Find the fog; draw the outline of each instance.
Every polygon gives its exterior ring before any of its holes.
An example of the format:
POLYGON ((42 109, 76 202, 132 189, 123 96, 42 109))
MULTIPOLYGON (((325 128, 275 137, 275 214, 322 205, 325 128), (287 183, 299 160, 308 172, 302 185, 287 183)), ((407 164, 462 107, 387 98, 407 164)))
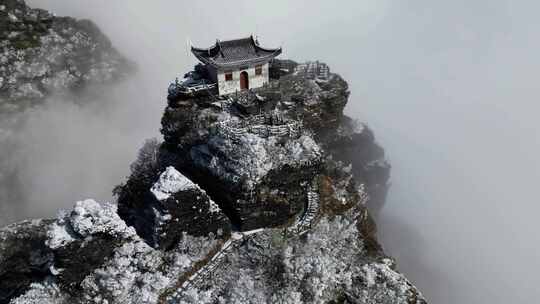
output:
POLYGON ((379 234, 386 251, 397 258, 399 267, 423 292, 432 303, 531 303, 540 296, 536 289, 540 240, 535 232, 540 228, 536 215, 539 210, 535 184, 540 180, 540 146, 538 114, 540 58, 540 24, 537 19, 540 3, 533 1, 478 0, 474 1, 381 0, 321 1, 229 1, 215 2, 179 1, 33 0, 29 4, 53 10, 58 14, 92 19, 104 30, 121 52, 139 64, 139 75, 117 87, 107 89, 88 106, 78 107, 53 98, 46 108, 31 113, 18 133, 13 162, 19 170, 19 181, 24 187, 24 200, 16 207, 3 209, 16 210, 15 218, 53 214, 57 208, 70 206, 75 200, 87 197, 110 201, 112 188, 128 174, 128 166, 145 138, 157 136, 167 83, 196 63, 187 51, 186 43, 190 38, 195 45, 208 46, 217 38, 228 39, 256 33, 264 45, 284 47, 283 56, 298 60, 317 59, 326 62, 349 82, 352 93, 347 110, 348 114, 367 122, 374 130, 393 166, 392 185, 387 202, 378 215, 379 234))

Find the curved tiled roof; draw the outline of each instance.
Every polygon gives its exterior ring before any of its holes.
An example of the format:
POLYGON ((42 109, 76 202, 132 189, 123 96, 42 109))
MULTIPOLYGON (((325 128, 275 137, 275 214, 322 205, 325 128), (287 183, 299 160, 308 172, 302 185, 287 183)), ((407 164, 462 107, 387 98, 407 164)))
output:
POLYGON ((192 47, 191 48, 192 53, 203 63, 222 68, 230 68, 247 64, 260 63, 268 61, 282 53, 281 48, 273 49, 262 48, 255 39, 251 36, 247 38, 225 41, 221 41, 217 40, 215 45, 207 49, 192 47))

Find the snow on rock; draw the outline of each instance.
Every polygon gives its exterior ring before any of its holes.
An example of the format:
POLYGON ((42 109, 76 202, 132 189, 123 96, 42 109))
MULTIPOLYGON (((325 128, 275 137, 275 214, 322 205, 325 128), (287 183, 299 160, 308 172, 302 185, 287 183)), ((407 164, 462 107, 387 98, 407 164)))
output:
POLYGON ((285 240, 281 230, 267 230, 244 237, 244 245, 230 254, 229 264, 222 267, 223 271, 217 271, 212 274, 211 280, 199 289, 187 290, 183 303, 213 303, 212 299, 221 298, 225 303, 331 303, 344 288, 352 288, 354 275, 359 271, 358 266, 363 256, 362 241, 356 228, 356 221, 340 216, 330 220, 325 218, 320 222, 303 239, 292 235, 285 240), (237 271, 226 271, 233 268, 237 271))
POLYGON ((74 234, 73 230, 68 227, 63 219, 61 221, 59 218, 58 222, 53 223, 50 227, 48 233, 48 237, 47 244, 49 248, 54 249, 62 247, 68 244, 77 239, 78 236, 74 234))
POLYGON ((115 249, 114 256, 101 267, 85 278, 81 285, 84 291, 84 298, 86 303, 156 303, 162 289, 168 286, 171 279, 158 269, 164 262, 160 252, 153 249, 141 240, 131 242, 127 242, 115 249))
POLYGON ((296 242, 285 248, 284 253, 284 263, 287 277, 297 284, 303 281, 303 277, 308 279, 304 288, 315 299, 313 303, 322 303, 336 293, 336 289, 344 287, 351 288, 355 268, 361 258, 363 243, 359 237, 355 222, 339 215, 331 221, 324 217, 308 236, 306 243, 296 242), (342 270, 352 267, 349 272, 342 270))
POLYGON ((8 13, 8 20, 12 22, 17 22, 18 20, 18 19, 14 14, 10 13, 8 13))
POLYGON ((167 288, 171 288, 184 273, 192 268, 195 263, 205 259, 220 243, 213 232, 199 238, 185 234, 181 241, 168 251, 156 250, 136 235, 133 228, 127 226, 116 213, 116 206, 109 204, 100 204, 91 199, 77 202, 71 212, 62 211, 45 232, 46 238, 45 244, 56 253, 49 268, 51 273, 50 280, 30 285, 28 289, 12 302, 17 304, 58 303, 67 303, 67 293, 60 287, 69 284, 78 287, 76 298, 82 303, 98 303, 102 304, 119 303, 158 303, 158 299, 167 288), (96 254, 103 257, 100 263, 88 263, 86 258, 81 258, 73 252, 94 258, 93 250, 104 251, 96 254), (93 242, 101 240, 107 240, 103 245, 108 248, 91 248, 93 242), (65 280, 67 278, 73 278, 75 273, 83 273, 79 281, 65 280), (108 241, 112 237, 113 241, 108 241))
POLYGON ((285 165, 296 167, 300 167, 302 164, 317 160, 322 154, 321 148, 317 144, 309 135, 303 135, 296 139, 288 139, 284 145, 279 143, 279 138, 274 136, 266 138, 261 137, 255 134, 247 133, 241 137, 239 142, 237 142, 217 136, 211 137, 207 144, 194 147, 191 151, 191 156, 196 164, 211 171, 214 175, 236 183, 242 180, 246 183, 247 188, 251 189, 265 177, 270 170, 279 168, 285 165))
MULTIPOLYGON (((137 230, 138 234, 154 248, 169 249, 177 244, 183 237, 183 232, 193 236, 203 236, 213 233, 225 238, 229 235, 231 227, 230 221, 220 208, 218 204, 211 199, 207 193, 173 166, 158 166, 155 162, 156 149, 146 146, 141 149, 137 162, 132 165, 132 178, 138 175, 145 184, 137 183, 138 190, 131 193, 129 198, 119 195, 118 205, 122 218, 137 230), (153 171, 150 175, 149 170, 153 171)), ((130 186, 129 182, 126 187, 130 186)))
POLYGON ((214 202, 214 201, 210 199, 209 201, 210 205, 209 211, 211 212, 209 213, 218 213, 222 211, 218 204, 214 202))
POLYGON ((98 233, 105 233, 117 235, 121 235, 125 237, 132 235, 133 230, 126 226, 126 225, 116 213, 116 206, 111 204, 106 204, 102 205, 93 200, 86 200, 77 202, 70 217, 71 225, 75 232, 84 237, 85 236, 98 233))
POLYGON ((195 263, 207 258, 211 251, 218 247, 218 242, 211 233, 208 237, 194 237, 187 234, 178 245, 167 253, 152 248, 140 240, 128 242, 116 249, 113 257, 101 267, 97 269, 83 281, 82 286, 83 292, 82 296, 85 303, 159 303, 158 299, 164 292, 177 284, 177 280, 193 267, 195 263))
POLYGON ((192 149, 191 154, 196 164, 211 171, 215 175, 234 182, 239 181, 241 177, 245 177, 246 181, 252 186, 268 173, 274 164, 268 152, 269 140, 249 133, 242 137, 239 143, 217 136, 212 137, 209 141, 207 145, 197 146, 192 149))
POLYGON ((118 78, 123 77, 130 68, 131 64, 111 46, 110 42, 93 23, 87 20, 78 20, 71 18, 57 18, 45 10, 29 8, 23 1, 12 3, 3 6, 0 13, 5 20, 0 27, 0 77, 4 79, 0 85, 0 105, 14 103, 19 105, 21 100, 28 100, 38 102, 53 94, 67 94, 71 89, 80 88, 87 84, 104 84, 118 78))
POLYGON ((353 219, 353 213, 349 213, 331 218, 325 217, 303 238, 292 236, 280 242, 284 235, 278 230, 274 232, 269 229, 251 236, 244 241, 245 245, 230 254, 228 264, 213 272, 208 281, 198 288, 188 289, 179 303, 204 304, 215 303, 213 299, 221 299, 222 303, 289 303, 293 304, 312 303, 318 304, 341 303, 339 299, 345 294, 351 303, 375 303, 426 304, 424 298, 404 276, 393 269, 393 260, 386 258, 374 260, 367 256, 362 237, 357 230, 357 221, 353 219), (238 271, 227 271, 232 268, 238 271))
POLYGON ((66 303, 67 297, 60 289, 55 283, 46 281, 42 283, 32 283, 30 286, 28 291, 22 295, 14 299, 9 303, 14 304, 51 304, 66 303))
POLYGON ((69 298, 67 294, 55 280, 57 274, 42 282, 31 284, 26 292, 15 299, 10 303, 23 304, 31 304, 84 303, 97 303, 101 304, 122 303, 129 303, 150 304, 159 303, 159 297, 168 289, 173 288, 181 277, 191 270, 195 263, 207 258, 212 251, 219 247, 219 241, 211 232, 208 236, 200 237, 194 237, 186 234, 180 242, 168 252, 153 249, 141 239, 135 236, 115 246, 111 256, 106 259, 103 264, 94 269, 84 277, 74 298, 69 298))
POLYGON ((298 162, 320 157, 322 153, 321 149, 311 136, 303 135, 297 140, 287 142, 286 147, 289 153, 286 155, 290 157, 290 159, 288 159, 288 163, 298 162))
POLYGON ((158 181, 152 186, 151 191, 157 199, 161 201, 168 199, 171 195, 180 191, 185 191, 189 189, 199 189, 199 187, 181 173, 171 166, 169 166, 159 177, 158 181))
POLYGON ((93 200, 90 199, 77 202, 71 213, 61 213, 56 222, 52 224, 48 232, 48 237, 47 244, 52 250, 66 245, 77 239, 82 239, 89 236, 100 233, 106 234, 120 238, 128 238, 136 235, 135 231, 132 227, 128 227, 122 219, 118 215, 116 206, 111 204, 100 204, 93 200))
POLYGON ((362 279, 364 289, 352 291, 356 298, 362 303, 367 302, 371 299, 376 298, 383 303, 385 302, 408 303, 426 303, 421 293, 407 280, 403 274, 399 273, 391 268, 394 264, 391 259, 386 258, 379 262, 375 262, 364 264, 360 269, 359 275, 362 279))

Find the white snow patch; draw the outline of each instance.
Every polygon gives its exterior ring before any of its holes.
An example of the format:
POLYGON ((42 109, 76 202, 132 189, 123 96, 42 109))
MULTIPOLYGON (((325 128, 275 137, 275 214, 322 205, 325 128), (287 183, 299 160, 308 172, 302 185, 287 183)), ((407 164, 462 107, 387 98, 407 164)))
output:
POLYGON ((289 165, 294 167, 317 160, 322 154, 321 149, 309 135, 303 135, 297 139, 291 139, 284 145, 280 144, 277 137, 273 136, 266 138, 261 137, 254 134, 248 133, 239 138, 238 142, 219 136, 211 137, 207 144, 194 147, 191 151, 191 155, 196 165, 209 169, 214 175, 233 182, 237 182, 242 181, 248 189, 253 189, 270 170, 279 168, 280 166, 289 165))
POLYGON ((65 303, 66 299, 57 285, 51 282, 47 282, 40 283, 34 283, 30 284, 29 289, 22 295, 17 298, 13 299, 10 303, 15 304, 50 304, 65 303))
POLYGON ((115 249, 114 256, 101 267, 97 269, 90 275, 86 277, 82 283, 84 291, 84 298, 92 303, 156 303, 162 289, 166 287, 170 283, 170 279, 159 269, 163 263, 161 252, 154 250, 142 240, 138 240, 131 242, 127 242, 115 249))
POLYGON ((212 200, 210 200, 209 203, 210 203, 210 207, 209 209, 210 213, 216 213, 221 212, 221 208, 219 207, 217 203, 216 203, 212 200))
POLYGON ((77 239, 81 239, 99 233, 103 233, 122 238, 129 238, 137 235, 133 227, 128 227, 122 219, 117 215, 117 206, 110 204, 100 204, 93 200, 89 199, 77 202, 71 213, 61 213, 58 217, 57 221, 52 223, 47 234, 49 239, 45 242, 50 248, 55 249, 66 245, 77 239))
POLYGON ((50 227, 48 233, 49 239, 47 240, 47 244, 50 248, 54 249, 62 247, 70 243, 76 239, 76 238, 70 230, 66 229, 66 226, 62 223, 54 222, 50 227))
POLYGON ((169 166, 160 176, 158 181, 154 184, 150 190, 158 200, 162 201, 167 199, 173 194, 178 192, 187 190, 192 189, 199 189, 199 187, 181 173, 171 166, 169 166))
POLYGON ((18 20, 18 19, 15 15, 10 12, 9 14, 8 12, 8 17, 9 21, 13 22, 17 22, 18 20))
POLYGON ((130 235, 132 231, 118 215, 116 206, 111 204, 104 204, 102 205, 93 200, 92 199, 77 202, 75 207, 72 212, 70 219, 71 226, 73 227, 74 231, 83 236, 99 233, 117 233, 130 235))

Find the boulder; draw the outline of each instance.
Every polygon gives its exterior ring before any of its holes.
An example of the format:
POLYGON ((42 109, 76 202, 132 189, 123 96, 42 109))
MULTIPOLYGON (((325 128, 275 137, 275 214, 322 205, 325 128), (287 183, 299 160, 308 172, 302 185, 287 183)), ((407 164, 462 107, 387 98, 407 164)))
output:
POLYGON ((195 236, 205 236, 211 233, 220 238, 228 238, 231 230, 231 222, 216 203, 197 185, 173 167, 169 165, 159 176, 154 184, 148 189, 144 199, 138 204, 138 208, 129 210, 129 222, 136 228, 138 232, 151 246, 162 249, 171 249, 181 240, 184 234, 195 236))
POLYGON ((49 269, 53 261, 53 256, 52 252, 45 244, 47 237, 48 226, 53 221, 47 220, 35 220, 31 221, 26 221, 8 226, 4 228, 0 229, 0 303, 9 303, 9 300, 25 292, 33 282, 39 282, 46 278, 50 273, 49 269))
POLYGON ((322 152, 320 148, 310 136, 302 135, 297 138, 273 136, 266 138, 251 133, 247 133, 236 140, 221 136, 212 136, 207 144, 193 147, 189 156, 193 161, 193 165, 190 169, 193 174, 218 201, 240 230, 250 230, 263 227, 274 227, 288 223, 294 216, 303 210, 306 203, 307 187, 315 177, 320 168, 322 152))

